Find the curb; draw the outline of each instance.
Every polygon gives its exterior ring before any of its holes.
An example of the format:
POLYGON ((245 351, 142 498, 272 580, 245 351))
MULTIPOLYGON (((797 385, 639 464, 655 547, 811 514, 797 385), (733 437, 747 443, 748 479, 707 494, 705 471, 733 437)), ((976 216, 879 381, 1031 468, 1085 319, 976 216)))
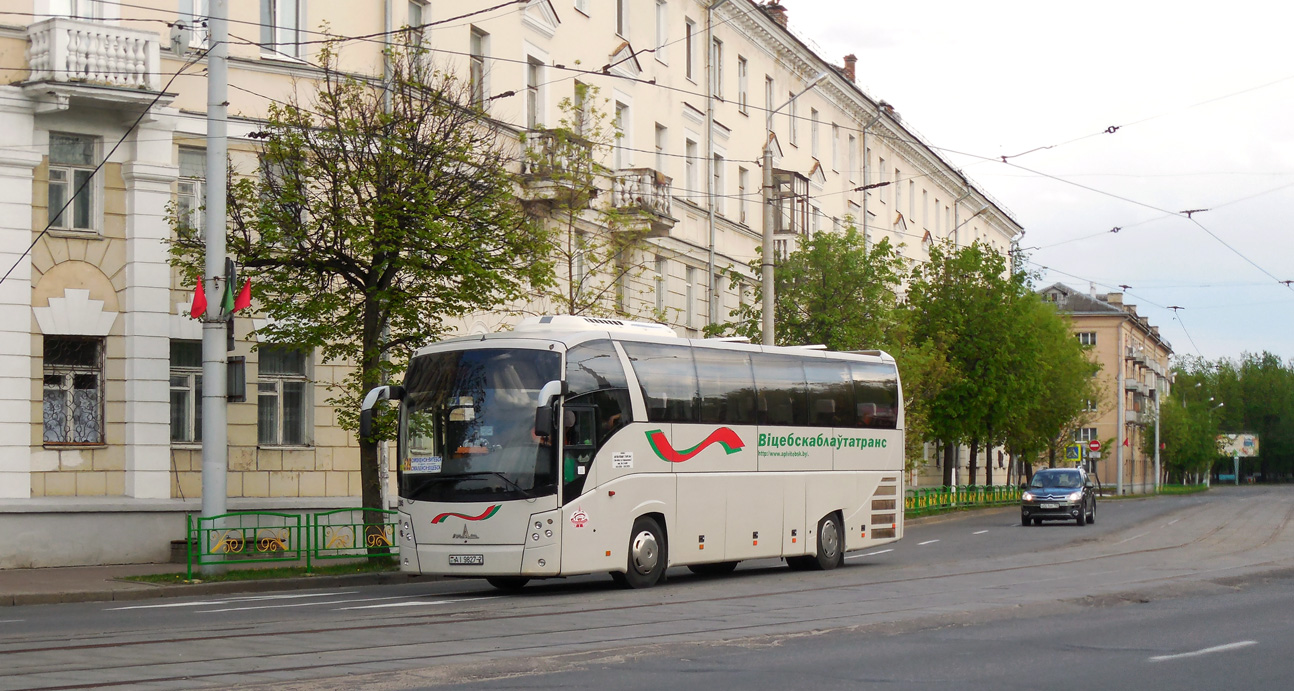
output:
POLYGON ((216 582, 185 585, 156 585, 135 589, 109 589, 45 593, 22 593, 0 596, 0 607, 92 602, 131 601, 201 595, 219 595, 378 585, 395 585, 431 581, 440 579, 397 572, 384 573, 216 582))

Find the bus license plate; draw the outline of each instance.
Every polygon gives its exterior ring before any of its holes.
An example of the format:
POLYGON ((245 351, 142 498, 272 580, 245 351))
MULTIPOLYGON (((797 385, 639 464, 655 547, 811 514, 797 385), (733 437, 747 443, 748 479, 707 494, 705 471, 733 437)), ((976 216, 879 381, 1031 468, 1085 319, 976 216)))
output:
POLYGON ((449 555, 449 565, 483 565, 483 555, 479 554, 473 554, 469 555, 449 555))
MULTIPOLYGON (((1059 504, 1052 503, 1042 503, 1039 508, 1046 509, 1057 509, 1059 504)), ((452 560, 451 563, 455 563, 452 560)))

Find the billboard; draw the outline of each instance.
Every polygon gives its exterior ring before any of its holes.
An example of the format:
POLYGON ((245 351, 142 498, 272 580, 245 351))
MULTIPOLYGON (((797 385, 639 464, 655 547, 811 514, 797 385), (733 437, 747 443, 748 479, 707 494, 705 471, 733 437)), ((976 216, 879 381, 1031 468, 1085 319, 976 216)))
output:
POLYGON ((1218 446, 1221 454, 1227 457, 1237 457, 1248 458, 1258 456, 1259 447, 1257 436, 1252 434, 1224 434, 1217 437, 1218 446))

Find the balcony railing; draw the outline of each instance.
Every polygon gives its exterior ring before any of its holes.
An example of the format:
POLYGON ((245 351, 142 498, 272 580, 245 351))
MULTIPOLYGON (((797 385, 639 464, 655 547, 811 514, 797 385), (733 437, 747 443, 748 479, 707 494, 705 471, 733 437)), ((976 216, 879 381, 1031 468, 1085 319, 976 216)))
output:
POLYGON ((125 28, 101 22, 59 18, 52 18, 28 26, 28 63, 32 82, 46 81, 94 84, 153 91, 160 90, 160 68, 158 34, 125 28))
POLYGON ((612 198, 612 206, 619 209, 642 210, 663 217, 671 217, 672 179, 652 169, 644 168, 623 169, 616 173, 613 179, 612 198))
POLYGON ((529 179, 542 180, 547 179, 551 180, 569 176, 590 174, 592 166, 591 144, 573 136, 561 136, 555 132, 543 130, 533 130, 525 133, 525 153, 521 166, 521 174, 529 179))

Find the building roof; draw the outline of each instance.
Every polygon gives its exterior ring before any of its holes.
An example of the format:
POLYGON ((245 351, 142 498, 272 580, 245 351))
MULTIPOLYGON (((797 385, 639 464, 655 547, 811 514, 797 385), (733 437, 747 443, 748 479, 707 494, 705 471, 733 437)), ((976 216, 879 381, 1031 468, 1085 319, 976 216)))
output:
POLYGON ((1038 291, 1045 301, 1055 304, 1058 310, 1076 316, 1092 316, 1121 317, 1131 322, 1160 344, 1168 353, 1172 353, 1171 344, 1161 336, 1157 326, 1151 326, 1147 318, 1138 314, 1135 305, 1123 303, 1123 293, 1110 293, 1098 294, 1094 292, 1085 293, 1059 282, 1038 291))

